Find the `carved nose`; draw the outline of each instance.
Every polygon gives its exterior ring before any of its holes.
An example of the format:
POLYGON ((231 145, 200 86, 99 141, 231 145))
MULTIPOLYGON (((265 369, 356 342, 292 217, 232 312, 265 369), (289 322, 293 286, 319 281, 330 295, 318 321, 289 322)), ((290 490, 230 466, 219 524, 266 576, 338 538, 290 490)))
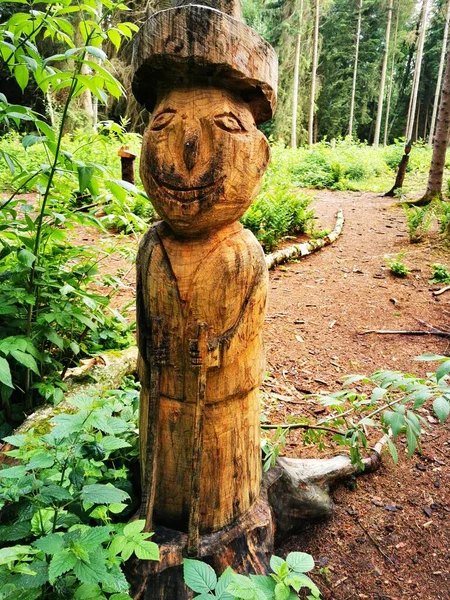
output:
POLYGON ((199 153, 199 133, 191 133, 187 135, 186 134, 185 138, 183 150, 183 156, 184 162, 186 166, 189 171, 193 169, 198 159, 199 153))

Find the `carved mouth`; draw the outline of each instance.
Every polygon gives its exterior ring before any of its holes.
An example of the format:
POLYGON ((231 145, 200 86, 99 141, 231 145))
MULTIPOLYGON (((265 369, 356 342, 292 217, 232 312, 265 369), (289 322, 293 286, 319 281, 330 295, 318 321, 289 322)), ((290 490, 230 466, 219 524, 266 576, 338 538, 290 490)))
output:
POLYGON ((224 181, 224 176, 212 183, 204 186, 186 188, 180 187, 176 187, 170 184, 161 181, 152 176, 156 187, 160 189, 171 198, 182 203, 186 203, 205 198, 218 190, 224 181))

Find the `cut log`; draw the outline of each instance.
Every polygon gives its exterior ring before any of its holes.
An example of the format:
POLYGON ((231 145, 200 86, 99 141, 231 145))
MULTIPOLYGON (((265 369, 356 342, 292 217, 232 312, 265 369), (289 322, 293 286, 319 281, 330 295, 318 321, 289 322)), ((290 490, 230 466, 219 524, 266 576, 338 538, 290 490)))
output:
POLYGON ((265 257, 266 264, 269 270, 280 264, 292 260, 306 256, 332 243, 338 238, 342 231, 344 223, 344 215, 342 210, 339 210, 336 214, 336 221, 334 230, 326 236, 320 239, 313 240, 300 244, 296 244, 274 252, 265 257))

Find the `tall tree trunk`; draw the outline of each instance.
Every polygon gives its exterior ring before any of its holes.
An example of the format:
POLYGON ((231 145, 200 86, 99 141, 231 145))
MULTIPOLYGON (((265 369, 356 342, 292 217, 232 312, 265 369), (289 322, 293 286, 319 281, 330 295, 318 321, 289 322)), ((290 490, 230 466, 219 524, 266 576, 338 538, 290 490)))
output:
POLYGON ((315 0, 315 14, 314 25, 313 48, 312 70, 311 79, 311 91, 309 115, 308 138, 308 143, 310 147, 313 145, 314 137, 314 125, 315 101, 317 82, 318 53, 319 39, 319 29, 320 7, 320 0, 315 0))
POLYGON ((443 42, 439 68, 434 101, 428 143, 431 147, 433 141, 433 137, 435 128, 437 114, 442 83, 442 79, 446 56, 450 16, 450 0, 448 0, 447 5, 446 22, 445 22, 443 42))
POLYGON ((291 134, 291 148, 297 148, 297 126, 298 104, 299 74, 299 69, 301 50, 302 36, 303 18, 304 0, 300 0, 299 15, 299 29, 297 37, 297 42, 295 59, 294 74, 293 88, 292 111, 291 134))
POLYGON ((357 76, 359 55, 360 39, 361 33, 362 11, 363 0, 359 0, 358 9, 358 15, 356 35, 355 46, 355 55, 353 75, 352 89, 350 109, 349 127, 348 134, 351 138, 353 135, 353 130, 354 114, 355 104, 356 90, 357 76))
POLYGON ((407 141, 411 139, 413 134, 418 94, 420 79, 424 46, 426 25, 426 21, 428 5, 428 0, 423 0, 421 16, 421 21, 418 45, 413 85, 411 96, 410 107, 406 131, 406 139, 407 141))
POLYGON ((385 44, 382 67, 377 113, 373 146, 378 149, 381 127, 381 123, 383 110, 385 90, 385 86, 387 69, 389 50, 390 35, 392 19, 393 5, 393 0, 389 0, 386 31, 385 44))
POLYGON ((386 146, 387 145, 388 137, 389 121, 392 97, 394 78, 396 56, 397 50, 398 28, 399 24, 400 6, 400 0, 398 0, 396 10, 396 19, 395 30, 392 48, 392 56, 390 76, 387 99, 386 112, 385 116, 384 137, 383 145, 386 146))
POLYGON ((425 195, 420 202, 420 204, 427 204, 435 198, 440 198, 442 194, 442 182, 449 136, 450 132, 450 58, 449 45, 447 40, 447 55, 441 95, 438 112, 436 130, 433 143, 433 151, 431 164, 429 173, 427 189, 425 195))
MULTIPOLYGON (((410 80, 410 77, 414 55, 415 54, 420 30, 421 16, 419 15, 416 26, 415 31, 415 35, 414 42, 410 46, 408 54, 408 57, 401 84, 395 107, 393 113, 393 117, 391 122, 389 126, 388 135, 389 135, 397 118, 399 114, 399 108, 403 102, 405 98, 406 94, 405 92, 407 84, 410 80)), ((400 4, 399 7, 400 10, 400 4)))

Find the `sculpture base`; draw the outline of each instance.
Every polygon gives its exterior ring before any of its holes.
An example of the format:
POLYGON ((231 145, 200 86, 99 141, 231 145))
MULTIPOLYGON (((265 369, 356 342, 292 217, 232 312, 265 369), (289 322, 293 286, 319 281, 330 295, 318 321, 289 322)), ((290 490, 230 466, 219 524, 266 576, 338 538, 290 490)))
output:
MULTIPOLYGON (((214 533, 200 536, 199 552, 195 559, 201 560, 211 565, 219 575, 230 565, 236 572, 247 573, 266 574, 269 570, 269 560, 273 550, 273 528, 271 512, 267 499, 262 495, 249 511, 235 523, 214 533)), ((183 580, 183 559, 187 557, 187 534, 155 525, 155 534, 152 540, 158 544, 160 551, 160 562, 143 561, 133 558, 127 563, 126 572, 127 578, 131 585, 130 595, 136 600, 190 600, 195 594, 186 587, 183 580)))

